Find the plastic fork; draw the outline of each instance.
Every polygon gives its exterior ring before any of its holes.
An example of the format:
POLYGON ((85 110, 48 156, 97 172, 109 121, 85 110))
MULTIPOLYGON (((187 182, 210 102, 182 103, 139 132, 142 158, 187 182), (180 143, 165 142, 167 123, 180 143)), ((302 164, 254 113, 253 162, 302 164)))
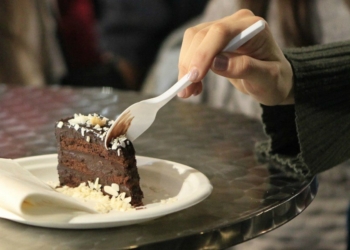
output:
MULTIPOLYGON (((130 106, 117 117, 109 130, 105 138, 105 147, 108 148, 108 145, 112 138, 115 138, 121 135, 125 135, 129 140, 134 141, 150 127, 154 121, 158 110, 171 100, 177 93, 184 89, 192 83, 189 79, 190 74, 188 73, 166 91, 162 94, 156 97, 138 102, 130 106)), ((223 52, 233 52, 265 28, 265 22, 261 20, 244 30, 230 41, 228 45, 224 48, 223 52)))

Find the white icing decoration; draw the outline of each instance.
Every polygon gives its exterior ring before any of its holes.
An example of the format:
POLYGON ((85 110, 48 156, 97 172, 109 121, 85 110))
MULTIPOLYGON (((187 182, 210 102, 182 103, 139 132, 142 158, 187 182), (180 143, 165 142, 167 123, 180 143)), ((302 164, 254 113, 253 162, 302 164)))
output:
POLYGON ((81 130, 81 135, 84 136, 84 133, 86 129, 82 127, 81 130))
POLYGON ((58 122, 57 126, 58 128, 62 128, 63 126, 63 122, 61 121, 59 122, 58 122))
POLYGON ((118 191, 117 191, 110 186, 104 186, 104 190, 107 194, 117 197, 119 195, 118 191))

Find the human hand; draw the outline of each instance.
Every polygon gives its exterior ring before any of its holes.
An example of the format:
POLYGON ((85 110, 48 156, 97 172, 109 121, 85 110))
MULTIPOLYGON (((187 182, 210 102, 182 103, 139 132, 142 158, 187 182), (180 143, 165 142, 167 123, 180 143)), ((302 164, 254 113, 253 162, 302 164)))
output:
POLYGON ((293 74, 291 66, 281 50, 275 41, 267 24, 265 29, 239 48, 234 53, 220 53, 233 37, 254 23, 262 19, 256 16, 250 10, 240 10, 232 15, 216 21, 207 23, 203 23, 186 30, 184 37, 179 60, 179 78, 189 72, 191 81, 195 82, 178 94, 179 97, 186 98, 190 96, 199 94, 202 90, 202 80, 210 68, 216 74, 226 77, 237 89, 246 94, 250 95, 259 102, 266 105, 277 105, 294 103, 293 86, 293 74))

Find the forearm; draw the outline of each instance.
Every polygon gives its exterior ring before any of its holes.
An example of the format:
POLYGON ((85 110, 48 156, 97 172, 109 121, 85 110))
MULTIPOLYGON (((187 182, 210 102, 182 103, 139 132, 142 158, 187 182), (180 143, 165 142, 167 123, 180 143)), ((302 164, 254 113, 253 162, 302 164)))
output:
POLYGON ((293 67, 294 79, 294 86, 295 110, 293 111, 286 106, 263 107, 264 112, 263 119, 266 129, 266 133, 271 137, 271 142, 265 150, 267 157, 295 157, 293 168, 298 168, 303 173, 312 175, 330 168, 350 158, 350 132, 349 128, 350 120, 350 73, 349 69, 350 61, 350 42, 286 50, 285 54, 293 67), (276 120, 270 115, 273 111, 275 116, 290 116, 288 124, 284 123, 278 128, 276 120))

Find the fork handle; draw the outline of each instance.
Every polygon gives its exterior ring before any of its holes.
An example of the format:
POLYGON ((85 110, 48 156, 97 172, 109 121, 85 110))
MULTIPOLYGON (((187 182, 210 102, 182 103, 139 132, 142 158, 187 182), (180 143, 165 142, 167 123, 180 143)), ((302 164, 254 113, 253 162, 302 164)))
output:
MULTIPOLYGON (((255 23, 244 30, 232 39, 229 43, 223 50, 223 52, 233 52, 256 35, 257 34, 265 28, 265 22, 261 20, 255 23)), ((152 101, 157 102, 161 107, 163 106, 168 102, 179 92, 187 87, 192 83, 189 79, 190 77, 190 73, 188 73, 184 76, 176 83, 166 91, 162 94, 157 97, 153 98, 152 97, 152 101)))
POLYGON ((154 102, 159 103, 157 104, 163 106, 167 103, 179 92, 187 87, 192 83, 189 79, 190 77, 190 73, 188 73, 185 75, 177 82, 166 91, 162 94, 152 99, 154 102))
POLYGON ((261 20, 260 20, 256 22, 255 23, 244 30, 232 39, 228 44, 223 50, 223 52, 233 52, 237 49, 256 35, 265 28, 265 21, 261 20))

